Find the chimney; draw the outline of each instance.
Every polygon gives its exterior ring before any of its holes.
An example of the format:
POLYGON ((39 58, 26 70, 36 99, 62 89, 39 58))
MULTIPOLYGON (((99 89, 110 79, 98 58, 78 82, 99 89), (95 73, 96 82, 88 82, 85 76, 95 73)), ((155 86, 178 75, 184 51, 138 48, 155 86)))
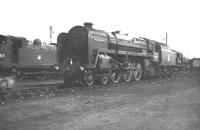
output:
POLYGON ((89 22, 85 22, 84 25, 85 27, 92 28, 93 23, 89 22))

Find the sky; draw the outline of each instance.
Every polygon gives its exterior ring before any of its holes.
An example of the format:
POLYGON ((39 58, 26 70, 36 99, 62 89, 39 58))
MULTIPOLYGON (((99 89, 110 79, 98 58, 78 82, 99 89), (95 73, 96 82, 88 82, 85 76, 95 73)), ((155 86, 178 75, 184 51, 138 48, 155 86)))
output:
POLYGON ((84 22, 92 22, 94 28, 103 30, 109 32, 119 30, 129 34, 129 37, 144 37, 161 42, 165 42, 165 34, 168 33, 168 45, 173 49, 182 52, 184 56, 189 58, 200 57, 200 43, 199 39, 200 35, 200 0, 1 0, 1 5, 0 10, 1 14, 0 19, 0 34, 26 37, 31 40, 38 38, 46 42, 50 42, 49 26, 53 26, 54 33, 53 36, 53 41, 56 42, 57 35, 62 32, 67 32, 74 26, 79 25, 83 25, 84 22))

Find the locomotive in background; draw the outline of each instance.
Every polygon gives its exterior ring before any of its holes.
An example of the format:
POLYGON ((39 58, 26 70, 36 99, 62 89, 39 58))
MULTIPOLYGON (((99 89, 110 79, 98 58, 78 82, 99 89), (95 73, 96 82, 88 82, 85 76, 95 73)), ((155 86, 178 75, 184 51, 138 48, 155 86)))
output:
POLYGON ((200 72, 200 58, 193 58, 189 60, 189 62, 190 70, 193 71, 200 72))
POLYGON ((41 41, 39 39, 35 39, 32 45, 25 39, 27 38, 20 37, 8 36, 0 35, 0 72, 1 76, 6 76, 14 74, 18 77, 36 77, 39 79, 43 78, 52 74, 59 73, 59 67, 57 64, 57 50, 55 45, 42 45, 41 41))
POLYGON ((106 84, 110 81, 117 84, 120 80, 124 80, 126 82, 133 80, 139 81, 143 77, 148 77, 169 76, 182 68, 183 55, 179 52, 170 49, 169 46, 159 42, 145 38, 135 38, 128 40, 124 38, 119 38, 120 31, 116 31, 111 33, 108 33, 104 31, 95 29, 92 27, 92 23, 85 23, 84 26, 76 26, 70 29, 68 33, 60 33, 57 38, 57 45, 58 61, 61 70, 64 76, 64 80, 65 84, 70 85, 77 80, 83 81, 86 85, 91 86, 96 80, 103 84, 106 84))

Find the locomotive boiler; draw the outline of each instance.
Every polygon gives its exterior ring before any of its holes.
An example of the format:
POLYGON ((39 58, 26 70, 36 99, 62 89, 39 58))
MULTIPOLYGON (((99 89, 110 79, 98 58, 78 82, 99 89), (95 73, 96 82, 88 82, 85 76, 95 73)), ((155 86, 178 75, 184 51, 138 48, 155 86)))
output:
POLYGON ((1 75, 5 76, 6 75, 10 75, 14 74, 18 76, 18 77, 25 76, 36 76, 39 78, 43 77, 44 75, 55 74, 53 73, 58 73, 59 68, 57 64, 57 51, 56 46, 52 45, 42 45, 40 40, 39 39, 35 39, 32 45, 25 39, 27 38, 20 37, 8 36, 0 35, 0 67, 1 75))
POLYGON ((85 23, 84 26, 76 26, 70 29, 68 33, 59 33, 57 40, 57 51, 59 64, 62 72, 64 76, 64 82, 68 85, 77 80, 83 81, 86 85, 90 86, 96 81, 97 81, 103 84, 107 84, 110 81, 114 83, 118 83, 121 80, 128 82, 132 80, 136 80, 138 81, 143 77, 152 77, 169 75, 175 71, 181 66, 176 63, 181 63, 181 53, 172 50, 166 45, 150 39, 139 37, 141 38, 133 38, 128 40, 124 38, 119 38, 120 31, 116 31, 111 33, 108 33, 104 31, 95 29, 92 27, 92 23, 85 23))

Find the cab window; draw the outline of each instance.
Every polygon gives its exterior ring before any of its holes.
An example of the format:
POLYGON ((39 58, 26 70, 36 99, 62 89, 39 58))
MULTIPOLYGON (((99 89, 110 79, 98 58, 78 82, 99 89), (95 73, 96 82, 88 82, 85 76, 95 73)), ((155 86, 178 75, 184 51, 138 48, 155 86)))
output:
POLYGON ((157 46, 155 46, 155 52, 159 52, 159 47, 157 46))

